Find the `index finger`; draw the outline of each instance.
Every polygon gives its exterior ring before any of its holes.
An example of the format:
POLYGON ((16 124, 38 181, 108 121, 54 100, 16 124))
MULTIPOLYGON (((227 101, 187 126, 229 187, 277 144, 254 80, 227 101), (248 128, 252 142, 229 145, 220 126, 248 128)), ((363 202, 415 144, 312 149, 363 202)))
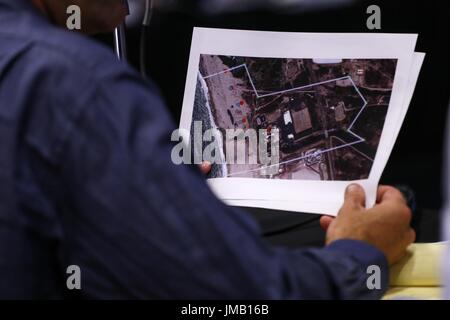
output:
POLYGON ((377 203, 386 202, 386 201, 391 202, 396 202, 401 201, 406 204, 407 202, 405 198, 401 192, 397 189, 391 186, 380 185, 378 189, 377 194, 377 203))

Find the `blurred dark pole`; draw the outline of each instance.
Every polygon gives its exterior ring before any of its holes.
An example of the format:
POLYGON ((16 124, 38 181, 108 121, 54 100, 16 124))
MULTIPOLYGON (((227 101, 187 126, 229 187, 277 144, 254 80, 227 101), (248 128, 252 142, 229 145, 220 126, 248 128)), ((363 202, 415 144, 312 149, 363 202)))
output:
POLYGON ((127 53, 126 32, 126 27, 125 23, 124 23, 115 29, 114 34, 114 50, 119 60, 127 60, 127 53))

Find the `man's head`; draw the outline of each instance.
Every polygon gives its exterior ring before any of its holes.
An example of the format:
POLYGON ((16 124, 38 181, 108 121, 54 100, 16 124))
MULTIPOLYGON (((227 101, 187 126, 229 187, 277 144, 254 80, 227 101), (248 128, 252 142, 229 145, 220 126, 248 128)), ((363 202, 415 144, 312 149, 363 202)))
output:
POLYGON ((97 33, 111 32, 116 27, 124 20, 127 14, 127 9, 123 0, 32 0, 33 3, 42 11, 55 23, 62 26, 65 26, 68 17, 67 8, 72 5, 78 5, 81 9, 81 32, 90 34, 97 33))

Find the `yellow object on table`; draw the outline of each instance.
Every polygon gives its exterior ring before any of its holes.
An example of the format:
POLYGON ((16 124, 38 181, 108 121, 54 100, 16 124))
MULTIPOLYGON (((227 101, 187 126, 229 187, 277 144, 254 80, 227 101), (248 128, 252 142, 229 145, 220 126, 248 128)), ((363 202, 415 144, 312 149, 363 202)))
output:
POLYGON ((398 299, 402 298, 411 299, 442 299, 442 289, 441 266, 443 256, 448 243, 444 242, 436 243, 412 244, 408 249, 407 255, 399 262, 391 267, 390 274, 390 287, 383 299, 398 299))

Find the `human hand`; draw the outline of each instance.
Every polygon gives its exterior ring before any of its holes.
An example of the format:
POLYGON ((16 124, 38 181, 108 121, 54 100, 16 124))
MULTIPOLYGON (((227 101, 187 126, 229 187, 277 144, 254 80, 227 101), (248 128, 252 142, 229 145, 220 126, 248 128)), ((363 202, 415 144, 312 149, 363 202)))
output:
POLYGON ((328 244, 341 239, 349 239, 363 241, 374 246, 383 252, 387 257, 389 264, 393 264, 402 258, 406 252, 407 246, 415 241, 415 231, 410 227, 411 215, 411 211, 408 207, 404 198, 400 191, 392 187, 386 186, 379 187, 377 195, 377 203, 372 209, 365 209, 365 194, 363 188, 356 184, 352 184, 347 189, 345 195, 345 201, 336 218, 327 216, 323 216, 320 221, 322 227, 327 231, 326 242, 328 244))

